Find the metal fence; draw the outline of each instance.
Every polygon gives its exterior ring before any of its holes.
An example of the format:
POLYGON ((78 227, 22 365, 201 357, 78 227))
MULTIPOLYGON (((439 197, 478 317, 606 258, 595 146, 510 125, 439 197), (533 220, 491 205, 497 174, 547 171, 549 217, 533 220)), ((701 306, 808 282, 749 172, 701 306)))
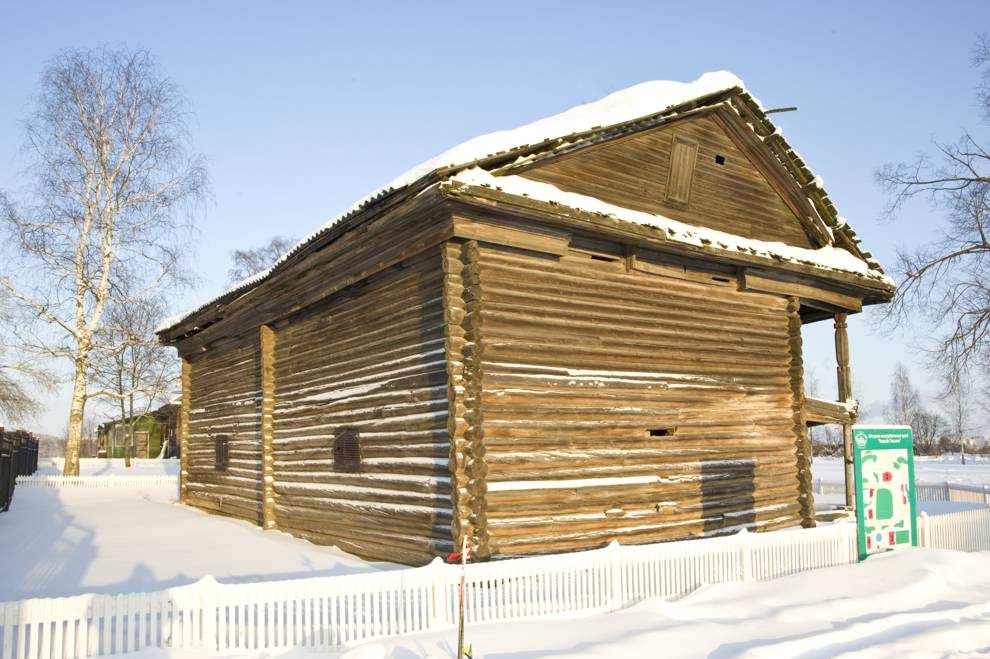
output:
POLYGON ((17 478, 34 474, 37 469, 38 459, 38 441, 31 434, 24 431, 6 431, 0 427, 0 513, 9 510, 13 497, 17 478))
MULTIPOLYGON (((262 583, 220 584, 209 576, 193 584, 156 592, 121 595, 90 595, 0 603, 0 658, 68 658, 127 653, 146 647, 249 651, 291 647, 332 648, 348 643, 433 630, 452 629, 457 619, 459 567, 437 561, 425 567, 372 573, 262 583)), ((704 584, 758 580, 857 561, 855 524, 844 522, 822 527, 762 533, 746 533, 707 539, 634 546, 611 545, 599 550, 472 564, 466 570, 466 620, 471 623, 611 611, 647 598, 683 596, 704 584)), ((918 517, 919 545, 971 551, 990 550, 990 509, 918 517)))

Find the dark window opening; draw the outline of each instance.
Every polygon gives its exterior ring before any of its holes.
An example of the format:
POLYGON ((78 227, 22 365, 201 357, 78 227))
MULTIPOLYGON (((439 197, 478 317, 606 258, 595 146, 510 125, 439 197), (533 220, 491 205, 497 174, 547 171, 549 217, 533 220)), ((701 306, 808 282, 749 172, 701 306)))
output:
POLYGON ((214 437, 215 459, 215 471, 226 471, 228 466, 229 458, 229 437, 225 435, 218 435, 214 437))
POLYGON ((722 155, 716 155, 715 157, 715 161, 717 165, 724 165, 725 163, 725 157, 722 155))
POLYGON ((606 262, 614 262, 618 259, 610 257, 598 255, 591 255, 591 259, 606 262))
POLYGON ((712 280, 718 282, 725 283, 729 283, 732 281, 728 278, 714 276, 716 277, 712 277, 712 280))
POLYGON ((677 429, 667 428, 659 428, 655 429, 650 429, 648 432, 651 437, 663 437, 670 436, 677 429))
POLYGON ((361 469, 361 464, 359 434, 355 428, 342 428, 335 433, 333 448, 333 456, 334 470, 338 472, 351 473, 358 473, 361 469))

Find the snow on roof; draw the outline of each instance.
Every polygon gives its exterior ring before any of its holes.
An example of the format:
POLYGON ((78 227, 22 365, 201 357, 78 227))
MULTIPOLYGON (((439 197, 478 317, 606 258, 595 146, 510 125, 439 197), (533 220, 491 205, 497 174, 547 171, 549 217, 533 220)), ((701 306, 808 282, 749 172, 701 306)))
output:
POLYGON ((745 90, 743 82, 733 74, 725 71, 706 73, 691 83, 671 81, 649 81, 616 92, 596 101, 577 106, 559 114, 544 118, 514 129, 494 132, 471 139, 413 167, 384 186, 365 196, 301 241, 269 268, 238 282, 207 302, 194 309, 168 318, 156 328, 156 332, 165 331, 208 306, 239 291, 246 291, 269 275, 290 257, 329 229, 390 192, 408 187, 435 171, 448 168, 467 167, 479 160, 520 148, 604 127, 620 124, 658 113, 701 97, 736 88, 745 90))
POLYGON ((438 169, 468 163, 515 148, 602 127, 619 124, 657 113, 700 97, 736 87, 743 88, 743 82, 732 73, 721 71, 704 74, 692 83, 669 81, 649 81, 623 89, 596 101, 577 106, 559 114, 550 116, 514 129, 499 131, 473 138, 414 167, 386 185, 385 189, 401 188, 438 169))
POLYGON ((574 209, 661 229, 669 240, 697 246, 712 247, 778 260, 809 265, 828 270, 845 272, 887 283, 893 286, 893 281, 881 272, 871 269, 867 263, 844 249, 830 246, 811 249, 792 246, 784 243, 755 240, 716 230, 687 224, 661 215, 633 210, 607 203, 595 197, 563 191, 553 185, 514 175, 494 176, 480 168, 469 168, 450 177, 451 182, 497 189, 507 193, 574 209))

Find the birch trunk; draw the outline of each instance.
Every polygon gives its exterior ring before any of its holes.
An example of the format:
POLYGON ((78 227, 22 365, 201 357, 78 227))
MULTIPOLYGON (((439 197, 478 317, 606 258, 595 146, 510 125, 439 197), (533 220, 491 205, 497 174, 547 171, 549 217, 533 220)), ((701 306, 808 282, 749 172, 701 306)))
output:
POLYGON ((34 184, 27 189, 28 203, 18 203, 0 193, 0 241, 15 248, 17 258, 0 261, 0 293, 25 329, 16 339, 20 350, 47 358, 63 359, 73 364, 74 373, 68 423, 65 475, 78 475, 86 402, 91 398, 118 395, 111 391, 86 389, 95 379, 93 361, 117 348, 100 334, 106 330, 103 315, 109 310, 187 283, 183 270, 190 238, 191 218, 188 214, 202 200, 208 184, 201 158, 190 153, 181 93, 161 75, 149 53, 99 49, 84 51, 65 49, 43 71, 36 107, 25 122, 25 146, 33 162, 34 184))
POLYGON ((87 366, 84 358, 77 358, 76 362, 69 416, 67 441, 63 474, 67 476, 78 476, 80 472, 79 456, 82 436, 85 407, 87 399, 87 366))

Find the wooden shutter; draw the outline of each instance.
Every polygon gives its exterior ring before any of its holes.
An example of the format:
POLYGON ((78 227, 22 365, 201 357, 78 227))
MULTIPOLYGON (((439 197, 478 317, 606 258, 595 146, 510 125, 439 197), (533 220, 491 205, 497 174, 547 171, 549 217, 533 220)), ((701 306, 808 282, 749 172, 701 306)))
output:
POLYGON ((361 466, 359 434, 355 428, 343 428, 338 430, 335 435, 333 449, 333 458, 334 470, 338 472, 353 473, 359 472, 361 466))
POLYGON ((666 200, 685 204, 689 201, 691 185, 698 151, 698 143, 674 133, 672 137, 672 141, 670 168, 666 196, 666 200))
POLYGON ((229 438, 224 435, 218 435, 214 437, 215 449, 215 471, 226 471, 227 469, 229 458, 229 438))

